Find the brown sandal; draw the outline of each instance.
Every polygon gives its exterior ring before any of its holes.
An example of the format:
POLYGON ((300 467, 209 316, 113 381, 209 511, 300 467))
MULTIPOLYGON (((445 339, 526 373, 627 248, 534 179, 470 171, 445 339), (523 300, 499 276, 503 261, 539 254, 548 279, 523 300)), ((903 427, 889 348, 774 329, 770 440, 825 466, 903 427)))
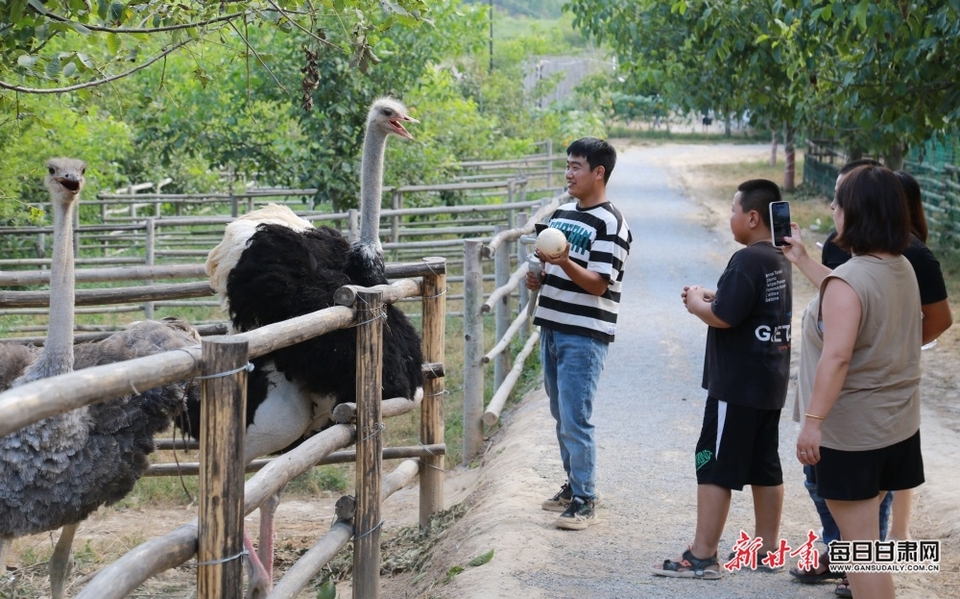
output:
POLYGON ((845 575, 837 585, 835 589, 835 594, 836 596, 848 599, 852 599, 853 594, 848 580, 845 575))
POLYGON ((663 561, 662 567, 650 568, 653 574, 661 576, 679 578, 694 578, 704 580, 716 580, 722 578, 722 574, 719 570, 719 563, 716 555, 702 559, 695 557, 689 548, 682 555, 680 562, 667 559, 663 561), (718 570, 706 569, 711 566, 717 566, 718 570))
POLYGON ((798 567, 793 567, 788 572, 800 582, 806 584, 813 584, 832 579, 843 579, 845 574, 832 571, 829 566, 830 565, 828 552, 821 552, 819 559, 819 565, 817 569, 801 569, 798 567), (821 571, 818 571, 820 568, 825 568, 821 571))

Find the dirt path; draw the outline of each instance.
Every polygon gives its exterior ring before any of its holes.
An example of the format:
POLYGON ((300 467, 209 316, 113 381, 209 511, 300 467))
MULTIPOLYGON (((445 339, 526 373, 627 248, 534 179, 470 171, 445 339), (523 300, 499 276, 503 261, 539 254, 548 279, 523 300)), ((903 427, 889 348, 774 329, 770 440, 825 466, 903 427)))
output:
MULTIPOLYGON (((710 197, 695 166, 707 163, 765 160, 768 150, 762 146, 674 146, 623 152, 609 192, 632 226, 637 241, 628 265, 621 319, 625 320, 610 354, 596 404, 601 522, 583 532, 559 531, 552 526, 553 515, 538 509, 541 500, 556 491, 563 478, 545 395, 539 391, 529 395, 493 438, 465 517, 444 537, 425 576, 415 581, 412 576, 386 582, 384 596, 441 599, 503 597, 545 598, 750 597, 833 597, 834 584, 800 585, 786 573, 735 572, 716 582, 665 579, 648 574, 651 565, 682 550, 691 541, 695 522, 695 482, 689 458, 699 430, 704 394, 699 385, 705 328, 684 311, 678 296, 683 283, 714 284, 734 248, 726 223, 730 199, 710 197), (468 561, 493 549, 496 557, 484 566, 468 567, 468 561), (460 566, 465 569, 451 579, 447 573, 460 566)), ((960 403, 957 396, 958 335, 956 326, 923 356, 923 441, 928 483, 918 490, 912 530, 916 538, 940 539, 944 542, 941 574, 897 575, 898 597, 957 597, 960 591, 957 554, 960 549, 960 512, 956 500, 960 479, 952 465, 960 455, 960 403)), ((786 494, 781 535, 796 547, 810 529, 819 530, 819 522, 802 483, 801 467, 791 459, 798 426, 789 419, 793 390, 780 428, 786 494)), ((750 493, 735 493, 721 547, 731 547, 741 529, 753 534, 750 493)), ((795 275, 795 328, 813 290, 795 275)))

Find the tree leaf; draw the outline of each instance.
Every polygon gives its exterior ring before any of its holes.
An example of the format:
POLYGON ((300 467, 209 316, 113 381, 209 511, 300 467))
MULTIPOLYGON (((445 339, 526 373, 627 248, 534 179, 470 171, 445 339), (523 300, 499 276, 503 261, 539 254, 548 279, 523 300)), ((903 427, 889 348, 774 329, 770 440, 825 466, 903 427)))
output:
POLYGON ((491 549, 486 552, 472 559, 468 564, 469 566, 474 567, 480 566, 490 562, 494 556, 494 551, 495 550, 491 549))
POLYGON ((17 57, 17 64, 22 67, 29 69, 33 67, 38 61, 39 57, 26 54, 17 57))
POLYGON ((333 580, 328 579, 322 583, 319 588, 316 595, 316 599, 336 599, 336 586, 333 580))

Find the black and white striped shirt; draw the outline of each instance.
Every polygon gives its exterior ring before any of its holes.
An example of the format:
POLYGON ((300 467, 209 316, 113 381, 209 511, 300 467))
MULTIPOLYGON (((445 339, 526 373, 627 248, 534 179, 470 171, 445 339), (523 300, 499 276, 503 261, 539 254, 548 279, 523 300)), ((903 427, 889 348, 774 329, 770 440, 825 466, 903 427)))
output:
POLYGON ((618 210, 609 201, 588 209, 580 209, 575 201, 560 206, 552 215, 549 225, 562 231, 571 245, 570 259, 586 269, 599 273, 610 282, 603 295, 597 296, 587 292, 569 278, 558 265, 544 264, 545 278, 541 287, 539 302, 535 315, 534 324, 564 332, 592 337, 609 343, 614 340, 625 263, 632 243, 632 235, 626 222, 618 210))

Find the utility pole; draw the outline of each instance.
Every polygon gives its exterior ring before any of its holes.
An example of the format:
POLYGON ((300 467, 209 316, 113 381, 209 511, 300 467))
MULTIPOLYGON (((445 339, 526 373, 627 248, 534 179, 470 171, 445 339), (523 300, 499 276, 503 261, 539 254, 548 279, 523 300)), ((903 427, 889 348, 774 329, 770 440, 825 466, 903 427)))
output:
POLYGON ((489 0, 489 12, 490 16, 489 21, 489 64, 488 73, 492 73, 493 69, 493 62, 494 26, 494 9, 493 0, 489 0))

